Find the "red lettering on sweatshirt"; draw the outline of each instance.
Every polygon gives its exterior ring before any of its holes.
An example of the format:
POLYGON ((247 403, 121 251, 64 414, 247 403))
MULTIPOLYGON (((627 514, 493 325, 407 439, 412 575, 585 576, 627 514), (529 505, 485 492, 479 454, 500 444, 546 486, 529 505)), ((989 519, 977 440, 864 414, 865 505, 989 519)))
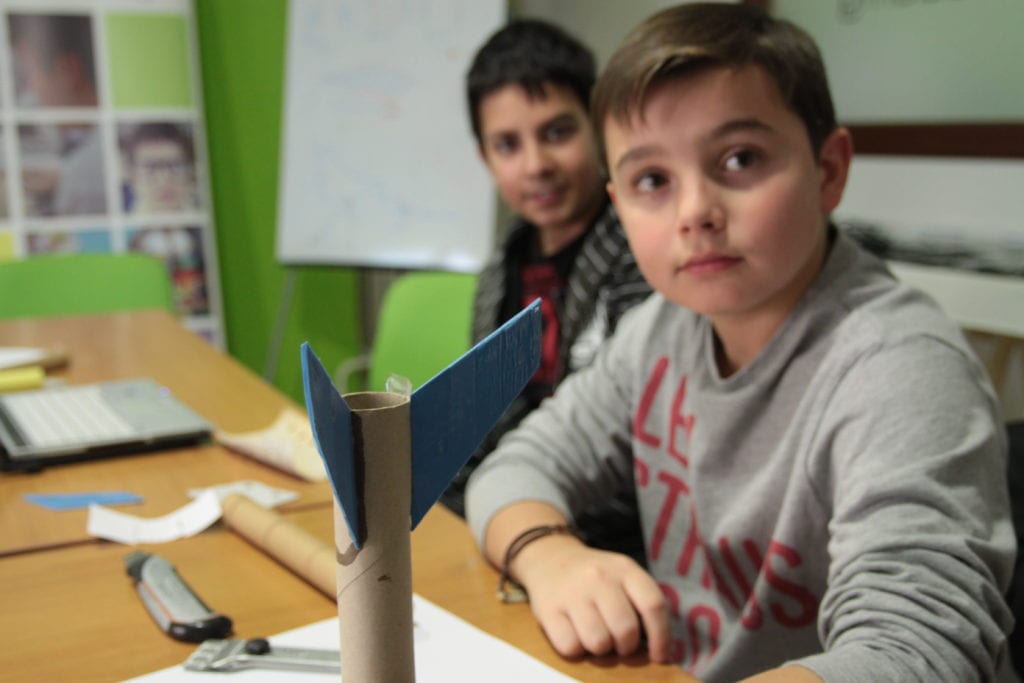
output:
MULTIPOLYGON (((685 577, 689 575, 692 564, 698 550, 704 550, 703 543, 700 537, 695 514, 692 505, 690 507, 690 523, 688 532, 676 565, 677 572, 680 576, 685 577)), ((701 583, 704 588, 709 588, 711 583, 706 563, 701 578, 701 583)))
POLYGON ((682 409, 686 394, 687 377, 685 375, 680 382, 673 399, 669 417, 668 440, 667 453, 685 468, 689 468, 689 460, 685 453, 677 447, 677 440, 678 430, 682 428, 688 446, 695 421, 695 415, 684 415, 682 409))
POLYGON ((676 566, 678 574, 683 577, 688 576, 695 558, 699 550, 704 559, 704 564, 701 576, 701 585, 706 589, 713 589, 736 610, 740 610, 740 604, 714 564, 705 544, 700 535, 695 507, 690 503, 690 527, 676 566))
MULTIPOLYGON (((751 564, 756 567, 774 593, 780 594, 796 601, 800 608, 796 614, 788 613, 779 602, 773 601, 767 605, 777 623, 790 628, 799 628, 811 623, 816 619, 818 608, 818 600, 807 588, 779 576, 771 565, 773 557, 780 557, 788 567, 796 567, 803 563, 798 551, 775 540, 770 540, 767 555, 763 555, 753 539, 745 539, 741 544, 751 564)), ((749 592, 747 608, 751 610, 742 617, 741 622, 744 627, 752 630, 760 627, 763 619, 762 609, 753 593, 749 592)), ((737 580, 743 575, 738 563, 729 551, 726 561, 737 580)), ((743 590, 747 592, 747 585, 744 581, 743 590)))
POLYGON ((796 614, 787 613, 778 602, 770 602, 770 610, 775 618, 781 625, 793 628, 801 627, 812 623, 817 615, 818 601, 806 588, 782 578, 774 572, 771 565, 773 557, 780 557, 790 567, 797 567, 803 562, 797 551, 773 539, 769 544, 764 566, 764 575, 766 580, 777 592, 789 597, 796 601, 800 608, 796 614))
POLYGON ((749 630, 759 629, 763 621, 762 610, 756 599, 752 585, 747 579, 734 555, 727 539, 719 538, 719 551, 731 576, 736 582, 745 600, 745 604, 741 617, 741 622, 744 627, 749 630))
MULTIPOLYGON (((676 620, 680 619, 681 613, 680 596, 674 587, 659 581, 658 586, 665 597, 668 603, 670 614, 676 620)), ((680 638, 672 638, 671 640, 669 656, 672 662, 680 664, 684 661, 686 652, 685 641, 680 638)))
MULTIPOLYGON (((688 660, 688 666, 693 667, 701 657, 702 647, 705 640, 708 646, 707 659, 712 658, 718 649, 722 618, 716 608, 703 604, 699 604, 687 610, 684 621, 689 643, 684 638, 672 637, 670 648, 670 657, 672 661, 681 664, 688 660), (701 630, 700 621, 704 622, 705 628, 701 630)), ((678 591, 670 584, 658 583, 660 588, 668 603, 671 616, 676 620, 683 620, 683 609, 678 591)))
POLYGON ((662 470, 657 476, 658 480, 666 485, 667 489, 655 527, 650 548, 651 559, 656 560, 660 555, 661 547, 672 519, 679 496, 690 492, 689 488, 684 481, 662 470))
POLYGON ((695 667, 701 655, 702 646, 698 621, 704 620, 706 626, 705 630, 710 651, 707 656, 710 661, 717 651, 721 626, 721 617, 716 610, 709 606, 701 604, 692 608, 687 615, 687 623, 690 640, 690 652, 689 667, 695 667))
POLYGON ((684 661, 686 657, 686 648, 685 641, 680 638, 673 638, 671 642, 669 658, 673 663, 681 665, 684 661))
POLYGON ((763 564, 763 556, 753 539, 745 539, 742 543, 744 550, 748 557, 755 567, 761 568, 763 564))
POLYGON ((707 666, 718 651, 724 613, 717 608, 730 610, 730 619, 738 619, 738 627, 750 631, 761 629, 767 617, 786 628, 802 628, 814 622, 818 612, 818 601, 808 588, 786 577, 802 564, 802 558, 795 549, 772 539, 762 540, 747 538, 737 543, 722 535, 710 547, 701 535, 696 506, 690 498, 692 489, 685 479, 690 465, 690 447, 697 416, 686 413, 687 377, 683 377, 674 391, 666 420, 654 419, 668 427, 664 432, 652 431, 648 422, 670 366, 669 357, 661 356, 653 365, 632 421, 634 439, 648 448, 660 450, 661 457, 650 452, 647 459, 634 457, 636 487, 648 490, 644 495, 657 496, 650 486, 656 481, 665 487, 652 533, 649 551, 651 562, 660 560, 667 538, 674 548, 684 524, 686 532, 674 566, 679 577, 699 577, 699 587, 687 585, 685 594, 681 596, 679 586, 659 582, 675 624, 670 649, 672 659, 691 668, 707 666), (701 588, 718 596, 718 601, 690 603, 700 600, 701 588), (672 465, 666 465, 669 458, 686 470, 680 474, 672 465), (686 498, 685 508, 679 509, 681 496, 686 498))
MULTIPOLYGON (((705 549, 705 556, 714 590, 735 610, 739 611, 741 607, 740 601, 736 598, 725 579, 720 572, 713 560, 713 556, 705 549)), ((706 588, 710 586, 705 583, 706 588)))
POLYGON ((644 426, 648 417, 655 397, 663 380, 669 364, 668 356, 662 356, 657 361, 641 397, 637 412, 634 417, 633 426, 633 434, 641 442, 656 449, 662 445, 659 437, 646 431, 644 426))
MULTIPOLYGON (((789 628, 800 628, 813 623, 817 616, 818 600, 809 589, 780 575, 780 570, 800 567, 803 559, 796 550, 775 540, 769 541, 767 553, 763 554, 754 539, 745 539, 741 544, 750 563, 746 572, 737 559, 736 550, 726 536, 717 540, 717 554, 711 551, 701 536, 694 506, 690 504, 691 523, 676 565, 678 575, 685 578, 693 572, 698 555, 704 559, 699 584, 706 590, 712 590, 727 604, 738 613, 741 626, 748 630, 757 630, 763 625, 766 608, 779 625, 789 628), (759 600, 755 588, 763 576, 762 586, 768 585, 768 593, 759 600), (718 565, 720 561, 727 571, 723 574, 718 565), (733 587, 738 587, 740 593, 738 599, 733 587), (783 561, 781 567, 776 557, 783 561)), ((695 660, 698 656, 697 645, 691 642, 689 652, 695 660)))

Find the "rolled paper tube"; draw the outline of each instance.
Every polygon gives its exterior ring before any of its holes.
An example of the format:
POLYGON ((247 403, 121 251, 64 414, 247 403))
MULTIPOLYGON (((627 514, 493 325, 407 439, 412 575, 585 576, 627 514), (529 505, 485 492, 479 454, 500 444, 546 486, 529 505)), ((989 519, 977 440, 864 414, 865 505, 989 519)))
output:
POLYGON ((232 493, 221 501, 224 522, 243 537, 331 598, 336 597, 336 562, 334 549, 277 513, 261 506, 242 494, 232 493))
POLYGON ((335 536, 337 547, 337 575, 342 677, 343 681, 384 681, 399 683, 414 681, 411 558, 410 548, 411 462, 409 398, 398 394, 378 392, 347 394, 344 398, 352 413, 352 428, 357 470, 361 472, 366 539, 360 550, 352 542, 339 505, 335 500, 335 536))

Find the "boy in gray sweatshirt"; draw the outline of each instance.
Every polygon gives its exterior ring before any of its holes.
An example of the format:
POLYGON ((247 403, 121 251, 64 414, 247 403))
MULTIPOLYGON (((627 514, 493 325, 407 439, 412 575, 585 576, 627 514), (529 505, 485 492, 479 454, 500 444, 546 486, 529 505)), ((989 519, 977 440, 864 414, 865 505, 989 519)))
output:
POLYGON ((595 88, 592 113, 605 147, 609 189, 641 271, 657 293, 626 316, 591 368, 578 372, 504 440, 469 482, 468 518, 487 557, 504 571, 503 586, 523 590, 552 645, 563 655, 631 653, 645 643, 652 661, 675 661, 705 681, 991 681, 1001 665, 1012 620, 1003 600, 1015 551, 1004 475, 1006 446, 993 391, 958 329, 927 297, 896 281, 885 266, 830 226, 828 215, 840 202, 852 154, 851 134, 836 123, 822 61, 812 40, 794 26, 746 5, 689 4, 663 11, 636 28, 613 56, 595 88), (571 528, 575 513, 611 498, 631 482, 636 488, 648 565, 583 545, 571 528))

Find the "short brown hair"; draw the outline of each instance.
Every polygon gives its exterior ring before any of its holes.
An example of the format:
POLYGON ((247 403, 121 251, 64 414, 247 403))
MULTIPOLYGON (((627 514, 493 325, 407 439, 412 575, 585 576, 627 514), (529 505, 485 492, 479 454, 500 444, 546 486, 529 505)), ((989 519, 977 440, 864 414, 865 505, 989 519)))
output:
POLYGON ((785 102, 803 121, 816 156, 823 142, 836 127, 835 113, 821 56, 812 38, 790 22, 774 18, 758 7, 740 4, 692 3, 669 8, 651 16, 630 33, 612 56, 594 88, 591 111, 599 141, 603 142, 605 121, 610 116, 622 124, 641 109, 654 86, 700 68, 716 66, 735 67, 754 65, 762 67, 775 82, 785 102))

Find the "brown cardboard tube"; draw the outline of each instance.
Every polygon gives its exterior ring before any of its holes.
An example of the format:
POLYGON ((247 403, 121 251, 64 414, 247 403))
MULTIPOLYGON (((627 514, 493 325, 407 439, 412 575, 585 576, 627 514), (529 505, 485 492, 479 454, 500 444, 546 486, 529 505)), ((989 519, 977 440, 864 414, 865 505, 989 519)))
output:
POLYGON ((221 501, 224 522, 243 537, 331 598, 336 597, 336 561, 333 548, 277 513, 261 506, 242 494, 232 493, 221 501))
POLYGON ((342 676, 343 681, 384 681, 397 683, 412 682, 415 678, 413 642, 411 559, 410 544, 411 462, 409 398, 398 393, 351 393, 344 397, 351 410, 355 454, 361 474, 366 540, 360 550, 352 543, 339 506, 335 500, 335 538, 337 546, 337 576, 342 676))

